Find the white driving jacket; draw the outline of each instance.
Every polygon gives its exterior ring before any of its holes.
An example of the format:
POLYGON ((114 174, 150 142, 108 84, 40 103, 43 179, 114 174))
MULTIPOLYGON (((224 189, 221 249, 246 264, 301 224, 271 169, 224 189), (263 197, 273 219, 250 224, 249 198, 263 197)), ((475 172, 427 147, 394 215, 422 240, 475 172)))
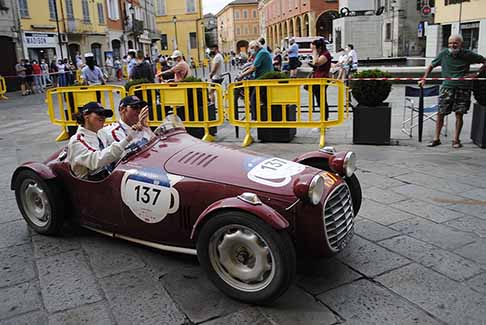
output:
POLYGON ((98 136, 95 132, 88 130, 81 126, 79 126, 76 134, 72 136, 68 144, 68 149, 67 160, 70 164, 72 170, 75 175, 81 178, 85 178, 89 173, 104 167, 121 158, 125 148, 129 142, 125 139, 119 142, 115 142, 107 146, 98 136))

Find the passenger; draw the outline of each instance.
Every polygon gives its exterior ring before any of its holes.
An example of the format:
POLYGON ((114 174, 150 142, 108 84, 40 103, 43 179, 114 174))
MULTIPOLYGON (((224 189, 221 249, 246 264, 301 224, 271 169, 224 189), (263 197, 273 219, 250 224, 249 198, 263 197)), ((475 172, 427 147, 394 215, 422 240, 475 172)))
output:
POLYGON ((112 163, 120 159, 125 149, 133 137, 129 130, 127 130, 127 135, 122 141, 113 143, 110 146, 102 142, 97 133, 104 125, 106 118, 113 116, 113 111, 103 108, 99 103, 91 102, 82 107, 76 117, 78 124, 80 124, 76 133, 70 140, 68 146, 67 161, 70 163, 71 169, 76 176, 82 178, 89 178, 90 175, 96 174, 103 168, 106 176, 112 171, 112 163))
POLYGON ((119 108, 120 120, 117 122, 107 126, 101 129, 98 134, 101 139, 105 144, 109 145, 115 142, 119 142, 125 139, 130 134, 132 135, 132 139, 129 145, 135 144, 136 145, 147 142, 154 137, 154 133, 150 129, 147 124, 148 110, 147 102, 142 101, 136 96, 125 96, 120 102, 119 108))

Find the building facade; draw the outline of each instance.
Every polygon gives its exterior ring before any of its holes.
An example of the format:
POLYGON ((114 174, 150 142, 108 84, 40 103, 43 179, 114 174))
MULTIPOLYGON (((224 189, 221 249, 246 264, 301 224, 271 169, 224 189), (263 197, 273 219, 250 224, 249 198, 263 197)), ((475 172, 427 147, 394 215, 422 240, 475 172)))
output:
POLYGON ((461 34, 464 39, 464 47, 486 56, 486 1, 480 0, 459 1, 457 0, 436 0, 435 5, 435 18, 434 25, 428 25, 426 29, 427 39, 427 61, 430 62, 438 53, 443 48, 447 47, 447 40, 451 34, 461 34))
POLYGON ((217 19, 215 15, 211 13, 204 15, 205 42, 207 46, 207 47, 211 47, 213 45, 218 45, 218 34, 217 19))
POLYGON ((424 26, 432 22, 433 14, 423 15, 422 10, 423 6, 432 3, 432 0, 417 0, 413 1, 401 0, 340 0, 340 9, 350 14, 333 20, 334 46, 336 50, 352 43, 359 53, 360 58, 369 58, 425 56, 426 40, 424 32, 424 26))
POLYGON ((294 37, 323 36, 332 41, 332 19, 337 16, 338 5, 337 1, 309 0, 267 0, 263 2, 263 7, 265 23, 265 35, 267 36, 268 42, 272 47, 281 47, 284 39, 294 37))
POLYGON ((171 55, 174 50, 180 50, 188 60, 191 56, 194 60, 201 62, 204 57, 205 46, 204 35, 204 21, 202 13, 202 0, 155 0, 155 12, 157 29, 160 34, 160 52, 165 55, 171 55))
POLYGON ((15 65, 19 59, 23 58, 23 53, 21 39, 20 27, 17 8, 17 4, 16 0, 0 1, 0 47, 2 50, 2 59, 0 65, 0 75, 7 77, 6 79, 7 85, 7 89, 12 89, 16 88, 16 78, 9 78, 9 76, 13 76, 16 74, 15 69, 15 65))
POLYGON ((260 38, 260 33, 258 9, 258 0, 235 0, 224 7, 217 15, 217 22, 219 30, 218 41, 220 50, 226 53, 233 51, 237 53, 242 51, 247 52, 249 41, 260 38))

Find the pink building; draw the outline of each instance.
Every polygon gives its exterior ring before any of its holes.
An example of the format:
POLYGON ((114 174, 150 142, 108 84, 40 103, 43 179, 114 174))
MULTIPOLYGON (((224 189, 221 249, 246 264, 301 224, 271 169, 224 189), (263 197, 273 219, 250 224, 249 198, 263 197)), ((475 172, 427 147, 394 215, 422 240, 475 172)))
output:
POLYGON ((283 39, 289 37, 323 36, 329 39, 332 39, 332 19, 338 16, 338 9, 339 5, 337 0, 263 0, 263 8, 265 20, 265 33, 268 39, 268 43, 273 47, 280 46, 283 39))

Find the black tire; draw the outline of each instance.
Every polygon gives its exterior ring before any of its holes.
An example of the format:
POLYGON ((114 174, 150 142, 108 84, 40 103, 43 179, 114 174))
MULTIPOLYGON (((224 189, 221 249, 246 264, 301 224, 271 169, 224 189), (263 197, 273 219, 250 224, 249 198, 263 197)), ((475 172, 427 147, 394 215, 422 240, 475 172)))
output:
POLYGON ((48 235, 54 235, 59 234, 64 222, 64 206, 62 202, 60 192, 53 182, 44 180, 37 174, 30 170, 21 170, 14 180, 16 201, 22 215, 31 228, 38 233, 48 235), (41 220, 40 217, 46 220, 41 220))
POLYGON ((284 293, 294 281, 296 270, 296 256, 294 247, 288 233, 284 231, 277 231, 260 219, 246 212, 232 210, 222 212, 212 217, 203 225, 197 240, 197 252, 200 263, 214 285, 227 295, 242 302, 261 305, 269 304, 284 293), (258 273, 263 280, 247 281, 237 278, 237 273, 243 269, 250 272, 240 272, 244 276, 248 276, 253 272, 258 272, 257 267, 265 264, 264 272, 258 273), (227 265, 223 265, 225 261, 220 252, 223 245, 235 250, 228 253, 227 265), (258 250, 252 250, 252 247, 261 248, 267 252, 258 254, 258 250), (258 257, 267 263, 257 263, 258 257), (233 267, 233 274, 229 270, 229 266, 233 267))
MULTIPOLYGON (((354 214, 356 217, 361 207, 362 197, 362 193, 360 183, 358 179, 354 173, 351 177, 343 177, 350 190, 353 203, 354 214)), ((304 161, 303 164, 329 172, 334 173, 330 168, 327 160, 323 159, 309 159, 311 160, 304 161)))
POLYGON ((353 204, 353 208, 355 217, 357 216, 361 206, 362 200, 362 193, 360 183, 358 179, 354 173, 351 177, 346 177, 344 178, 350 190, 353 204))

